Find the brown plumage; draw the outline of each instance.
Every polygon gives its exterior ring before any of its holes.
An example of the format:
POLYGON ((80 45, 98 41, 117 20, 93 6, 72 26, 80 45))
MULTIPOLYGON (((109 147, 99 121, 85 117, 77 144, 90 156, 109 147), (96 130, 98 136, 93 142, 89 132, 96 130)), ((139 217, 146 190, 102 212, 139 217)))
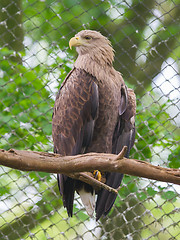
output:
MULTIPOLYGON (((64 81, 57 95, 54 107, 52 127, 54 146, 54 152, 66 155, 75 155, 80 153, 95 152, 113 153, 118 154, 124 145, 128 146, 126 157, 128 157, 130 149, 134 145, 135 127, 135 115, 136 109, 135 96, 134 92, 126 87, 120 73, 115 70, 112 65, 114 58, 114 53, 109 40, 98 32, 89 30, 83 30, 77 34, 69 41, 70 47, 75 46, 78 53, 78 57, 73 68, 64 81)), ((60 192, 63 198, 63 203, 67 210, 69 216, 73 215, 73 208, 74 192, 77 191, 79 193, 87 211, 91 217, 95 208, 97 221, 102 215, 106 215, 110 210, 117 196, 103 189, 97 192, 97 199, 95 207, 94 193, 96 193, 91 186, 58 173, 58 183, 60 192)), ((123 175, 118 173, 105 173, 106 180, 106 184, 115 188, 119 187, 122 179, 123 175)))

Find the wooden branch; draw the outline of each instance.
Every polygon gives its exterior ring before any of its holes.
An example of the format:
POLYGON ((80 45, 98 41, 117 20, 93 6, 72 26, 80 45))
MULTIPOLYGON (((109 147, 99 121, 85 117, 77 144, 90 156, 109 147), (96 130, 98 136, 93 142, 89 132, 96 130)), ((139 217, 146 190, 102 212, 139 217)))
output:
MULTIPOLYGON (((39 171, 51 173, 62 173, 81 180, 96 186, 97 181, 96 178, 93 184, 91 180, 81 172, 89 172, 97 169, 102 172, 108 171, 109 172, 118 172, 131 175, 160 181, 164 182, 168 182, 180 185, 180 170, 178 169, 165 168, 158 166, 154 166, 150 163, 134 159, 128 159, 123 157, 126 150, 125 147, 119 155, 100 153, 89 153, 80 155, 72 156, 61 156, 57 154, 41 152, 25 151, 15 150, 11 149, 8 151, 0 150, 0 164, 5 166, 24 171, 39 171)), ((99 187, 101 184, 97 184, 99 187)))
POLYGON ((99 188, 103 188, 109 191, 110 192, 114 192, 112 193, 118 194, 118 190, 115 189, 107 185, 102 182, 99 181, 94 178, 93 174, 89 172, 85 173, 83 172, 79 172, 81 173, 77 173, 65 174, 72 178, 79 180, 80 180, 91 185, 95 188, 97 189, 99 188))

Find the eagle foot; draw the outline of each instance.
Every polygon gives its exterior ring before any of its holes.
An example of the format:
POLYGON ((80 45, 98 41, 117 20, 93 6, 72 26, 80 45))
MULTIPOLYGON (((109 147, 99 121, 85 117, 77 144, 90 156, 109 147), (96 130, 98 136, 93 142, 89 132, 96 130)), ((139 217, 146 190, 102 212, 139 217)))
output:
POLYGON ((98 179, 96 180, 101 181, 102 177, 102 175, 100 171, 96 170, 94 170, 93 174, 95 179, 98 179))

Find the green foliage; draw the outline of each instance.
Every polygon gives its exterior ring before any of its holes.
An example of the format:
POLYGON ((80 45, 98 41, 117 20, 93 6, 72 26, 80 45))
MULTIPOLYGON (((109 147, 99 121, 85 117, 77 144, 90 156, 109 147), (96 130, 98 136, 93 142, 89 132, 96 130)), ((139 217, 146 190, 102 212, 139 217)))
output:
POLYGON ((148 195, 152 197, 154 197, 156 195, 157 191, 155 191, 152 187, 148 187, 147 190, 148 195))
MULTIPOLYGON (((14 52, 5 48, 1 48, 0 53, 1 74, 0 81, 0 109, 1 113, 0 120, 0 147, 7 150, 11 148, 45 151, 50 150, 52 151, 52 147, 50 139, 51 137, 51 123, 53 100, 51 97, 51 93, 45 88, 45 81, 44 79, 48 71, 45 65, 37 66, 33 69, 31 69, 12 61, 7 57, 14 52)), ((1 175, 0 186, 0 196, 11 196, 15 190, 19 191, 19 186, 13 184, 12 179, 13 178, 15 182, 22 178, 22 173, 19 171, 11 170, 1 175)), ((43 184, 41 179, 51 180, 51 175, 47 173, 30 173, 28 182, 25 178, 23 181, 24 182, 23 186, 25 187, 29 186, 29 182, 30 181, 37 185, 40 192, 42 190, 43 184)), ((46 198, 48 200, 47 195, 46 198)))
POLYGON ((137 193, 137 197, 140 201, 144 201, 148 198, 147 197, 146 193, 142 192, 141 193, 137 193))
MULTIPOLYGON (((75 51, 68 50, 68 40, 76 33, 85 28, 99 30, 110 39, 115 50, 116 54, 115 68, 123 73, 123 77, 128 85, 133 88, 138 95, 137 100, 136 133, 135 147, 131 151, 131 157, 174 168, 180 168, 179 154, 180 148, 178 144, 180 133, 167 111, 168 107, 171 103, 161 104, 151 89, 151 81, 161 70, 162 64, 169 56, 176 61, 180 58, 179 38, 179 26, 176 20, 179 15, 178 7, 173 7, 172 1, 165 1, 158 5, 156 1, 142 0, 123 1, 120 5, 117 0, 103 1, 99 0, 87 1, 80 1, 64 0, 60 1, 48 0, 44 1, 30 0, 22 2, 22 17, 25 36, 31 43, 21 52, 10 50, 6 47, 1 46, 0 51, 0 112, 0 147, 7 150, 11 148, 44 151, 52 151, 51 124, 52 109, 54 101, 53 96, 72 67, 71 57, 75 55, 75 51), (36 59, 35 63, 23 65, 25 57, 37 56, 42 51, 46 51, 45 56, 42 61, 36 59), (51 92, 50 83, 57 82, 54 93, 51 92), (155 12, 161 14, 160 18, 155 16, 155 12), (41 49, 32 50, 34 46, 41 49), (143 94, 149 90, 150 95, 143 94), (31 56, 27 55, 29 50, 31 56), (12 57, 18 55, 17 59, 12 57), (140 58, 145 54, 144 59, 140 58), (156 27, 152 24, 156 22, 156 27)), ((71 225, 78 233, 82 231, 82 227, 77 227, 76 223, 84 222, 89 219, 83 211, 78 211, 75 205, 74 210, 77 214, 69 223, 64 220, 67 216, 66 212, 62 209, 62 200, 59 195, 55 179, 50 174, 35 172, 24 174, 22 172, 3 168, 0 177, 0 193, 1 199, 12 200, 12 210, 8 210, 8 214, 3 214, 0 220, 0 225, 4 226, 2 232, 10 234, 6 223, 11 221, 11 228, 18 229, 18 235, 14 237, 15 231, 10 235, 12 240, 20 237, 29 239, 27 232, 37 233, 35 237, 39 239, 46 239, 50 236, 58 236, 59 232, 66 232, 61 236, 71 240, 73 235, 71 225), (22 209, 18 208, 16 199, 30 186, 36 192, 35 196, 40 198, 27 206, 22 203, 22 209), (17 228, 24 222, 24 229, 17 228), (49 230, 42 232, 42 227, 49 230), (28 216, 25 220, 24 210, 28 216), (56 229, 52 227, 55 223, 56 229)), ((157 198, 174 204, 177 199, 176 193, 170 189, 149 185, 143 190, 135 177, 125 176, 119 194, 121 198, 117 198, 116 203, 117 208, 113 208, 110 215, 112 222, 102 220, 105 233, 110 232, 109 239, 119 239, 141 227, 140 221, 136 220, 144 211, 143 204, 147 204, 146 208, 153 206, 153 203, 149 204, 147 199, 157 198), (124 221, 122 214, 123 210, 130 224, 124 221), (114 225, 118 230, 111 235, 114 225), (136 198, 132 199, 131 193, 135 193, 136 198), (118 226, 122 226, 120 231, 118 226)), ((16 44, 19 40, 19 46, 23 46, 23 42, 18 39, 16 34, 16 44)), ((155 215, 161 215, 157 204, 155 215)), ((144 238, 148 238, 147 232, 143 232, 144 238)), ((149 217, 144 217, 144 222, 149 221, 149 217)), ((140 239, 137 233, 134 239, 140 239)), ((11 41, 4 46, 10 46, 11 41)), ((178 0, 174 1, 178 5, 178 0)), ((169 204, 165 209, 169 209, 169 204)))
MULTIPOLYGON (((172 121, 171 123, 171 118, 166 111, 168 107, 168 103, 160 105, 149 101, 148 97, 140 101, 146 105, 147 100, 148 108, 137 102, 136 126, 136 133, 137 131, 136 137, 137 141, 136 143, 136 147, 139 151, 132 150, 132 154, 134 158, 143 160, 152 159, 153 148, 157 147, 161 148, 165 147, 171 151, 169 155, 164 161, 170 161, 171 166, 178 167, 179 165, 178 152, 179 146, 178 141, 179 139, 177 127, 172 121), (172 134, 172 132, 176 133, 178 134, 172 134), (175 157, 177 152, 177 158, 175 157)), ((153 97, 153 93, 152 94, 153 97)))
POLYGON ((0 124, 0 133, 1 137, 0 144, 0 148, 8 149, 11 147, 18 149, 43 150, 41 146, 45 145, 44 148, 49 145, 49 140, 46 136, 51 136, 51 126, 50 121, 51 121, 53 101, 50 96, 50 92, 46 90, 42 81, 42 77, 47 73, 45 66, 40 68, 37 66, 32 70, 9 60, 6 60, 5 56, 11 53, 8 49, 4 48, 0 51, 1 72, 0 85, 1 89, 0 94, 0 109, 1 113, 0 124), (8 134, 7 138, 2 137, 8 134))
POLYGON ((180 147, 177 143, 177 146, 173 151, 168 157, 169 163, 169 167, 174 168, 180 168, 180 147))
POLYGON ((175 202, 176 201, 177 193, 176 193, 173 191, 166 191, 161 194, 162 199, 168 200, 172 200, 172 203, 174 201, 175 202))

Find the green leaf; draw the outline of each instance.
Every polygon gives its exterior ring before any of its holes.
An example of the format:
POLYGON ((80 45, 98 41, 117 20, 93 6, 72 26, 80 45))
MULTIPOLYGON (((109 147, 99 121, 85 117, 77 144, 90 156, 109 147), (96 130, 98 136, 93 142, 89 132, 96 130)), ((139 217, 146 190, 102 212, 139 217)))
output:
POLYGON ((177 148, 173 150, 172 154, 170 154, 168 158, 169 162, 169 167, 174 168, 178 168, 176 169, 180 168, 180 146, 177 146, 177 148))
POLYGON ((153 197, 157 194, 157 190, 156 192, 152 187, 148 187, 147 190, 148 195, 152 196, 153 197))
POLYGON ((138 199, 141 201, 143 201, 147 199, 147 195, 143 192, 139 193, 136 194, 138 199))
POLYGON ((166 192, 162 192, 161 197, 166 200, 171 200, 176 201, 177 193, 172 191, 168 191, 166 192))

